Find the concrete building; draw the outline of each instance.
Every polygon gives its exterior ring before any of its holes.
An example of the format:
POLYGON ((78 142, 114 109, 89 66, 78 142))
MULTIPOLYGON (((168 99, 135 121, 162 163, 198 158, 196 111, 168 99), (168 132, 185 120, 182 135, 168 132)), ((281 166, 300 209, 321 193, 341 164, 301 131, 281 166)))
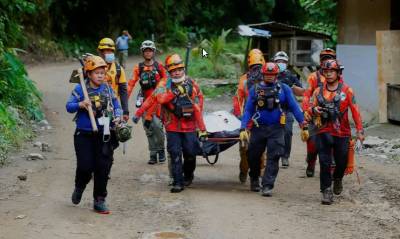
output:
POLYGON ((387 100, 387 84, 400 84, 400 5, 400 1, 396 0, 338 0, 338 41, 337 50, 338 58, 345 67, 344 73, 345 81, 349 83, 356 91, 356 97, 362 110, 365 122, 388 122, 387 109, 388 109, 387 100))

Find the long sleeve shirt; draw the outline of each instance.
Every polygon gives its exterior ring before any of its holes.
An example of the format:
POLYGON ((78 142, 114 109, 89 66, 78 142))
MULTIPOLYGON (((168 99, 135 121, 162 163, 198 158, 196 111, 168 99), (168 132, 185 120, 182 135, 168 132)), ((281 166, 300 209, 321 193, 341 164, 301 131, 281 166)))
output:
MULTIPOLYGON (((248 127, 250 120, 255 119, 259 125, 273 125, 280 124, 280 119, 282 112, 279 106, 272 110, 260 109, 257 108, 257 98, 256 87, 270 87, 277 83, 266 85, 261 83, 252 87, 249 92, 249 96, 247 100, 243 117, 241 123, 241 128, 244 129, 248 127)), ((304 117, 302 112, 294 97, 291 88, 285 84, 280 84, 280 90, 278 94, 280 104, 286 104, 290 112, 292 112, 296 120, 300 123, 304 122, 304 117)))
MULTIPOLYGON (((92 129, 90 118, 88 113, 86 109, 79 108, 79 102, 84 101, 84 96, 82 88, 79 83, 74 89, 71 94, 66 104, 66 108, 67 112, 72 113, 77 113, 76 118, 76 125, 77 129, 88 131, 91 131, 92 129)), ((121 108, 118 100, 114 94, 112 90, 108 90, 107 84, 102 84, 96 89, 92 88, 88 88, 88 91, 90 91, 90 95, 97 95, 105 91, 109 92, 111 97, 113 106, 114 114, 117 118, 121 116, 121 108)), ((103 126, 99 125, 98 119, 100 115, 95 116, 97 127, 102 131, 103 126)), ((95 105, 93 99, 91 99, 93 105, 95 105)), ((88 98, 92 98, 91 96, 88 98)))

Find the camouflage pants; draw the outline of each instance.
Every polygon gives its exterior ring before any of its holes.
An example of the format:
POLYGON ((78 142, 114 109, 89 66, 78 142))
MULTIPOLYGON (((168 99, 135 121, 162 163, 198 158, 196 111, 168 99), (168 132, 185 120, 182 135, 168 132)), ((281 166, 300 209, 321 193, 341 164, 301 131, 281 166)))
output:
MULTIPOLYGON (((144 127, 145 132, 148 140, 148 146, 150 153, 150 154, 160 152, 158 151, 163 151, 165 147, 165 135, 163 127, 161 120, 157 117, 154 116, 151 123, 149 128, 144 127)), ((144 124, 144 119, 142 121, 144 124)))

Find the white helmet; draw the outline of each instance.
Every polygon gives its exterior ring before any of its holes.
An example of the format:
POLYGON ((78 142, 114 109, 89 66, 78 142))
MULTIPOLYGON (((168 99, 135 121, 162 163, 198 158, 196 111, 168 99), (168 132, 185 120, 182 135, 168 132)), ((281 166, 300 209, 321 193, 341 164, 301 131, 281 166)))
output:
POLYGON ((153 50, 154 52, 156 49, 156 47, 154 42, 150 40, 146 40, 142 42, 140 49, 142 52, 146 49, 148 49, 148 48, 153 50))
POLYGON ((286 52, 282 51, 280 51, 276 53, 273 58, 274 61, 281 60, 283 60, 287 62, 289 61, 289 58, 286 52))

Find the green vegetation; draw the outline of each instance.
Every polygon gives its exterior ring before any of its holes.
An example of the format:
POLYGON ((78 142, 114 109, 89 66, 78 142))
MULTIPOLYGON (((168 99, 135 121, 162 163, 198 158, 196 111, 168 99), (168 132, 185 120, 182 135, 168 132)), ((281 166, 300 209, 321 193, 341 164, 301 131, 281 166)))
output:
POLYGON ((331 35, 332 39, 328 44, 329 47, 336 47, 337 37, 336 15, 337 3, 336 1, 328 0, 299 0, 300 4, 307 13, 308 18, 304 26, 305 29, 321 32, 326 34, 331 35))
POLYGON ((215 87, 217 86, 210 87, 212 86, 206 86, 201 88, 204 95, 209 98, 214 98, 225 95, 232 95, 235 93, 237 85, 233 84, 228 84, 230 85, 221 86, 215 87))
POLYGON ((17 52, 21 50, 12 47, 16 45, 22 45, 26 43, 20 23, 20 17, 25 14, 31 14, 35 9, 33 4, 22 0, 15 0, 8 4, 4 1, 0 1, 0 165, 4 163, 8 152, 10 148, 20 145, 26 139, 32 137, 32 131, 28 123, 31 120, 39 120, 43 118, 43 114, 40 107, 41 100, 40 95, 33 82, 28 78, 27 73, 23 64, 17 57, 17 52))

